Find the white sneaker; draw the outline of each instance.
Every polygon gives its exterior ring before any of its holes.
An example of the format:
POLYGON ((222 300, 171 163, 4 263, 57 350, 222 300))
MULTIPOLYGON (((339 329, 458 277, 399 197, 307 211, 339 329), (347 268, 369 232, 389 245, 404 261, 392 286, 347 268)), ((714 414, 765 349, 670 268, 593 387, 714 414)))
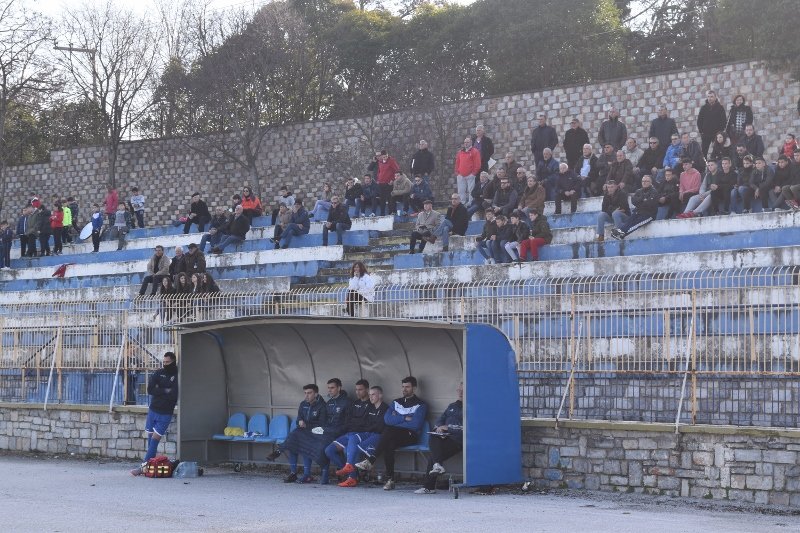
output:
POLYGON ((484 260, 484 264, 486 265, 490 265, 491 263, 491 259, 488 259, 488 258, 484 260))
POLYGON ((374 212, 369 215, 370 217, 374 217, 376 216, 374 212))
POLYGON ((372 464, 369 460, 366 459, 362 461, 355 464, 356 468, 360 470, 369 471, 371 470, 373 465, 372 464))
POLYGON ((387 491, 394 490, 395 488, 395 483, 392 479, 388 479, 384 485, 383 490, 387 491))
POLYGON ((496 260, 492 258, 490 260, 490 264, 494 265, 495 263, 496 265, 496 260))
POLYGON ((414 491, 414 494, 435 494, 437 490, 429 489, 423 487, 418 489, 414 491))
POLYGON ((445 468, 439 463, 435 463, 432 468, 430 472, 431 475, 438 474, 442 474, 446 472, 445 468))

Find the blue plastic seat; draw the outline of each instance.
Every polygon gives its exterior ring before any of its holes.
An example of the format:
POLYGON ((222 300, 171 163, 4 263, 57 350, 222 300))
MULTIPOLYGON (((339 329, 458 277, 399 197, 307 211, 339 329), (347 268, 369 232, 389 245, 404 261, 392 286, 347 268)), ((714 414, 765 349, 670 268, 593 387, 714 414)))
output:
MULTIPOLYGON (((268 431, 269 423, 267 415, 262 413, 259 413, 252 416, 249 421, 247 427, 247 433, 253 433, 257 432, 263 435, 267 435, 268 431)), ((236 442, 242 441, 245 442, 251 442, 255 441, 256 437, 236 436, 232 440, 236 442)))
POLYGON ((429 443, 430 441, 430 436, 429 432, 431 431, 429 422, 425 421, 417 443, 416 444, 403 447, 396 449, 399 451, 405 451, 425 453, 430 451, 429 443))
POLYGON ((288 415, 276 415, 273 419, 269 426, 269 433, 262 437, 256 437, 253 442, 260 443, 280 443, 284 442, 290 430, 290 423, 288 415))
MULTIPOLYGON (((228 420, 226 427, 240 427, 244 432, 247 425, 247 421, 245 413, 233 413, 228 420)), ((224 434, 216 434, 212 436, 212 440, 231 441, 235 438, 232 436, 225 435, 224 434)))

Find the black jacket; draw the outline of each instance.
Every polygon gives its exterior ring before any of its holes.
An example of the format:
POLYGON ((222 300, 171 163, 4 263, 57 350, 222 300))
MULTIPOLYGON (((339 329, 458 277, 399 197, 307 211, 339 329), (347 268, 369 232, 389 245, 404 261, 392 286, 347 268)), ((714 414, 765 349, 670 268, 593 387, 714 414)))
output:
POLYGON ((648 216, 655 217, 658 211, 660 194, 656 188, 652 186, 646 189, 642 187, 633 194, 632 202, 636 209, 637 214, 648 216))
POLYGON ((476 238, 476 241, 481 241, 490 240, 490 236, 497 234, 497 225, 495 221, 485 221, 481 235, 476 238))
POLYGON ((533 130, 531 140, 530 147, 534 157, 537 161, 542 158, 542 153, 544 148, 549 148, 552 150, 558 143, 558 136, 555 128, 549 125, 545 125, 544 127, 538 126, 533 130))
POLYGON ((350 201, 354 201, 359 198, 364 194, 363 189, 360 183, 356 183, 351 187, 346 189, 344 195, 345 199, 350 201))
POLYGON ((172 258, 169 269, 170 276, 174 278, 177 274, 188 271, 187 270, 186 260, 185 255, 177 256, 177 255, 172 258))
POLYGON ((245 239, 246 235, 250 228, 250 221, 246 216, 242 215, 243 216, 235 217, 233 218, 228 227, 226 234, 236 236, 242 239, 245 239))
POLYGON ((653 167, 659 169, 663 168, 663 162, 665 155, 666 149, 660 145, 654 149, 650 147, 644 150, 644 152, 637 164, 637 168, 641 169, 644 172, 649 173, 653 167))
POLYGON ((328 215, 327 222, 334 223, 341 223, 345 225, 346 229, 350 229, 352 224, 351 220, 349 216, 348 208, 344 205, 340 203, 335 207, 332 206, 330 210, 328 215))
POLYGON ((678 134, 678 130, 675 121, 670 117, 663 118, 657 117, 651 121, 648 137, 656 137, 659 141, 659 146, 665 146, 669 145, 673 134, 678 134))
MULTIPOLYGON (((481 142, 481 147, 480 151, 481 159, 481 171, 488 171, 488 161, 494 153, 494 147, 492 139, 485 135, 484 135, 481 142)), ((473 144, 477 137, 474 135, 472 135, 473 144)))
POLYGON ((616 210, 621 209, 625 214, 630 215, 630 211, 628 194, 618 188, 617 191, 612 195, 607 194, 603 196, 602 205, 602 211, 610 215, 616 210))
POLYGON ((367 423, 367 413, 368 409, 371 405, 369 399, 360 400, 356 397, 348 407, 347 420, 345 432, 363 432, 367 431, 366 427, 367 423))
POLYGON ((460 202, 456 208, 449 207, 446 214, 446 219, 451 221, 453 225, 452 230, 453 234, 464 236, 467 230, 469 220, 469 216, 466 208, 460 202))
POLYGON ((412 158, 410 165, 411 175, 413 176, 417 174, 424 175, 429 175, 433 172, 435 167, 433 154, 427 149, 421 149, 416 151, 412 158))
POLYGON ((698 130, 702 136, 707 137, 714 136, 717 132, 724 131, 727 123, 727 119, 725 111, 718 99, 712 106, 707 100, 700 109, 697 119, 697 126, 698 130))
POLYGON ((190 213, 195 214, 199 217, 208 219, 210 220, 211 216, 206 203, 202 200, 198 200, 198 202, 191 204, 190 213))
POLYGON ((368 407, 365 415, 364 432, 381 433, 385 426, 384 418, 389 406, 383 401, 377 408, 371 404, 368 407))
POLYGON ((568 163, 578 161, 582 156, 583 144, 590 144, 590 140, 588 134, 584 129, 579 127, 575 129, 571 128, 567 130, 564 136, 563 147, 568 163))
POLYGON ((520 221, 516 226, 511 225, 514 229, 514 240, 517 242, 521 242, 528 239, 530 236, 530 230, 524 222, 520 221))
POLYGON ((536 218, 531 225, 530 238, 543 238, 548 245, 552 242, 552 233, 546 217, 540 214, 536 218))
POLYGON ((150 409, 156 413, 164 415, 172 415, 178 399, 178 373, 177 364, 172 364, 157 370, 152 374, 148 382, 147 393, 151 396, 150 409))
POLYGON ((557 176, 557 189, 560 191, 571 191, 569 190, 579 191, 581 183, 580 180, 573 171, 568 169, 565 173, 559 173, 557 176))

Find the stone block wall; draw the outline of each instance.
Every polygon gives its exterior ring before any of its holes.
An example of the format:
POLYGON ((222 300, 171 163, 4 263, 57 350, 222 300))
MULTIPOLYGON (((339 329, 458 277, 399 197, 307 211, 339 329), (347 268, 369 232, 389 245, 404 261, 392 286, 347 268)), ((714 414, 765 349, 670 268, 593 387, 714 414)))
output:
POLYGON ((599 490, 752 502, 758 504, 800 507, 800 431, 789 431, 702 427, 686 428, 686 432, 675 434, 673 425, 629 425, 609 423, 579 424, 566 423, 556 430, 552 421, 529 421, 523 428, 523 463, 526 476, 538 487, 599 490))
MULTIPOLYGON (((21 452, 42 452, 56 454, 94 455, 113 458, 137 460, 143 458, 145 450, 144 427, 147 409, 140 407, 115 407, 114 412, 109 414, 107 407, 82 405, 68 406, 51 406, 45 411, 40 404, 0 404, 0 449, 21 452)), ((171 428, 175 433, 167 433, 166 446, 160 444, 159 451, 174 457, 176 449, 177 423, 173 421, 171 428)))
MULTIPOLYGON (((374 117, 303 123, 274 128, 266 137, 258 162, 261 183, 249 185, 261 190, 263 200, 270 205, 280 185, 289 184, 300 196, 316 196, 325 180, 333 183, 336 190, 343 190, 343 176, 363 174, 373 149, 388 148, 407 169, 417 141, 423 138, 430 143, 440 173, 431 182, 440 201, 455 188, 451 163, 463 137, 481 122, 495 142, 497 160, 511 150, 523 164, 530 165, 529 143, 537 112, 546 111, 562 139, 572 117, 578 116, 594 142, 608 104, 617 104, 629 133, 642 144, 658 104, 666 102, 681 131, 694 131, 696 116, 707 88, 716 88, 726 109, 736 94, 743 93, 753 108, 757 130, 763 136, 769 156, 774 157, 787 132, 800 133, 800 120, 795 113, 800 87, 787 73, 771 71, 757 63, 735 63, 660 74, 474 100, 448 105, 438 111, 415 109, 374 117)), ((147 197, 147 224, 165 224, 177 208, 187 208, 192 191, 202 192, 211 206, 227 204, 230 197, 249 179, 244 171, 233 163, 219 163, 202 156, 180 139, 123 142, 118 159, 117 182, 122 198, 127 198, 130 186, 137 185, 147 197)), ((13 218, 31 191, 49 198, 52 193, 77 196, 81 205, 80 220, 87 220, 91 203, 103 201, 108 159, 104 147, 86 147, 52 152, 50 163, 9 168, 6 204, 2 217, 13 218)))

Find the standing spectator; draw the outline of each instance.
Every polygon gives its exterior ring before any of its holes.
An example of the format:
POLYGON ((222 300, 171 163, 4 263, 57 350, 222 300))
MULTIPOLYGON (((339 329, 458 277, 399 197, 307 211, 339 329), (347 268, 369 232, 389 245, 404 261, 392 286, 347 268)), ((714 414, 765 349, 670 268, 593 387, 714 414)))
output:
MULTIPOLYGON (((522 166, 515 160, 515 156, 513 152, 507 152, 505 156, 505 160, 501 167, 505 172, 508 177, 512 178, 517 175, 522 166)), ((524 178, 523 180, 523 187, 524 185, 524 178)))
POLYGON ((659 204, 659 194, 652 185, 652 180, 650 176, 643 176, 642 181, 642 187, 635 192, 631 200, 634 206, 634 210, 631 215, 623 220, 621 225, 611 231, 611 236, 616 239, 621 240, 634 231, 651 222, 656 217, 659 204))
POLYGON ((628 194, 618 187, 615 181, 610 180, 606 183, 605 192, 603 197, 601 211, 598 215, 597 219, 596 238, 597 242, 603 242, 605 233, 605 225, 611 223, 616 227, 620 226, 625 218, 630 216, 630 210, 628 194))
POLYGON ((28 247, 27 228, 27 221, 31 208, 29 205, 22 208, 21 213, 17 221, 16 231, 20 244, 20 257, 23 258, 27 256, 28 247))
MULTIPOLYGON (((138 187, 132 187, 130 192, 131 196, 129 200, 132 214, 139 228, 144 228, 145 196, 140 193, 138 187)), ((136 227, 135 223, 133 227, 136 227)))
POLYGON ((578 118, 573 118, 570 123, 570 127, 565 134, 563 144, 566 159, 569 165, 578 172, 576 166, 583 152, 584 145, 591 143, 587 132, 582 127, 578 118))
POLYGON ((423 209, 418 213, 415 228, 411 233, 410 240, 410 254, 416 253, 417 243, 419 241, 419 247, 418 251, 421 253, 424 251, 426 240, 435 232, 441 221, 441 214, 431 208, 434 206, 432 200, 428 199, 423 202, 423 209))
POLYGON ((664 179, 657 188, 659 205, 656 220, 662 220, 672 218, 682 211, 679 196, 679 183, 675 173, 672 168, 664 168, 664 179))
POLYGON ((110 185, 108 185, 104 201, 106 218, 107 218, 109 226, 113 226, 116 215, 116 211, 119 203, 118 198, 118 193, 116 189, 110 185))
POLYGON ((493 264, 492 252, 492 237, 496 235, 497 231, 497 225, 495 219, 495 215, 493 209, 487 209, 485 212, 485 221, 481 235, 476 238, 476 246, 478 251, 484 259, 485 264, 493 264))
POLYGON ((334 231, 337 236, 337 245, 342 245, 343 233, 351 228, 352 223, 346 206, 340 204, 340 200, 338 195, 334 195, 331 199, 331 206, 327 220, 323 225, 322 240, 323 238, 323 246, 328 246, 328 235, 329 231, 334 231))
POLYGON ((609 181, 615 181, 619 188, 627 192, 633 192, 639 188, 634 184, 633 167, 630 161, 626 159, 625 151, 619 149, 615 155, 615 160, 612 164, 607 175, 606 183, 609 181))
POLYGON ((39 236, 40 251, 39 256, 51 256, 51 251, 49 241, 51 234, 51 213, 43 201, 39 210, 38 220, 39 226, 38 236, 39 236))
POLYGON ((357 261, 351 266, 350 273, 350 279, 348 283, 348 289, 345 296, 345 311, 350 317, 355 317, 355 306, 374 301, 375 295, 375 281, 369 273, 365 265, 361 261, 357 261))
POLYGON ((705 170, 706 163, 705 154, 702 150, 701 146, 694 138, 695 134, 683 133, 681 136, 681 145, 682 149, 681 153, 681 157, 684 158, 688 157, 692 160, 693 166, 696 169, 702 174, 705 170))
POLYGON ((396 172, 394 177, 389 205, 389 210, 393 215, 396 209, 397 211, 397 216, 402 216, 408 213, 409 207, 409 199, 413 185, 406 175, 399 171, 396 172), (402 210, 397 207, 398 202, 402 202, 402 210))
POLYGON ((734 156, 733 147, 730 140, 727 136, 725 132, 718 132, 715 137, 715 139, 711 146, 711 150, 709 156, 709 161, 714 161, 719 164, 723 158, 730 158, 734 156))
POLYGON ((457 192, 462 204, 466 204, 471 201, 471 194, 475 186, 475 178, 481 170, 481 154, 479 150, 473 146, 472 138, 466 137, 463 142, 462 149, 456 154, 454 168, 456 176, 457 186, 457 192))
POLYGON ((367 172, 372 176, 373 181, 377 184, 378 172, 378 163, 381 156, 381 152, 376 152, 374 156, 372 161, 368 164, 367 168, 367 172))
POLYGON ((526 182, 526 187, 519 199, 518 208, 528 216, 533 210, 535 210, 541 213, 544 209, 545 197, 546 194, 543 186, 538 182, 534 176, 528 176, 526 182))
POLYGON ((539 181, 545 188, 547 192, 547 200, 554 200, 556 195, 556 182, 560 164, 558 160, 553 157, 552 150, 545 148, 542 153, 543 158, 536 167, 536 174, 539 181))
POLYGON ((200 274, 206 272, 206 259, 203 253, 195 243, 189 243, 187 253, 184 254, 185 268, 188 275, 200 274))
POLYGON ((283 230, 278 246, 285 249, 289 248, 292 239, 296 236, 308 234, 310 229, 310 220, 301 200, 298 200, 294 205, 291 221, 283 230))
POLYGON ((511 258, 511 261, 521 262, 520 255, 520 249, 521 243, 527 241, 530 235, 529 226, 521 221, 524 216, 521 212, 514 210, 511 215, 512 241, 506 243, 504 247, 507 255, 511 258))
POLYGON ((63 250, 62 241, 62 234, 64 227, 64 212, 59 202, 56 202, 53 207, 53 210, 50 216, 50 225, 53 236, 54 243, 53 254, 56 255, 61 255, 63 250))
MULTIPOLYGON (((361 203, 361 214, 366 215, 366 211, 369 206, 370 210, 370 216, 375 218, 380 199, 380 192, 377 184, 369 173, 363 176, 363 183, 361 187, 362 193, 360 197, 361 203)), ((355 215, 360 217, 360 214, 355 215)))
POLYGON ((37 198, 36 202, 39 207, 36 207, 32 204, 26 219, 26 231, 28 251, 28 257, 37 257, 37 244, 41 223, 41 204, 37 198))
POLYGON ((784 144, 780 150, 778 155, 784 155, 790 160, 792 159, 794 154, 800 145, 797 141, 796 136, 790 133, 787 133, 784 144))
POLYGON ((613 146, 614 151, 619 150, 623 147, 628 137, 627 129, 625 125, 620 119, 619 111, 613 105, 609 110, 608 115, 608 119, 601 124, 598 135, 598 141, 601 147, 609 143, 613 146))
POLYGON ((3 221, 0 225, 0 251, 3 253, 0 256, 0 268, 5 269, 10 269, 10 254, 14 236, 14 231, 8 221, 3 221))
POLYGON ((103 218, 100 206, 99 204, 93 204, 93 213, 91 217, 92 231, 91 237, 93 245, 93 249, 92 253, 98 253, 99 249, 103 224, 103 218))
MULTIPOLYGON (((349 217, 349 209, 354 207, 354 217, 358 218, 361 214, 364 208, 362 203, 363 189, 360 183, 356 182, 353 178, 347 178, 345 185, 344 201, 343 206, 348 212, 349 217)), ((327 210, 328 210, 332 207, 329 200, 327 210)), ((328 220, 326 216, 324 220, 328 220)), ((330 198, 332 199, 333 194, 330 198)))
POLYGON ((473 182, 475 181, 480 171, 489 171, 489 167, 488 163, 494 154, 494 147, 492 139, 485 135, 485 130, 483 125, 477 125, 475 129, 475 133, 472 137, 472 146, 477 149, 480 155, 481 165, 479 169, 473 173, 473 182))
POLYGON ((414 182, 409 199, 410 205, 410 209, 415 213, 419 213, 423 208, 425 200, 433 200, 433 194, 428 183, 424 180, 424 176, 419 175, 414 176, 414 182))
POLYGON ((552 243, 552 233, 548 222, 545 216, 537 210, 532 210, 530 214, 531 224, 531 228, 529 238, 521 243, 520 250, 520 261, 527 261, 528 253, 530 252, 532 261, 538 261, 539 257, 539 249, 543 246, 552 243))
POLYGON ((294 195, 290 194, 288 185, 282 185, 279 190, 279 194, 277 198, 277 205, 273 210, 271 214, 271 225, 275 225, 278 214, 280 209, 280 205, 284 205, 291 210, 295 203, 295 199, 294 195))
POLYGON ((132 222, 131 215, 122 202, 118 206, 115 216, 114 223, 112 230, 111 238, 116 237, 118 242, 118 251, 123 249, 126 245, 126 237, 132 222))
POLYGON ((665 153, 665 148, 663 148, 659 140, 655 137, 650 137, 648 141, 648 146, 644 151, 633 171, 638 183, 643 175, 658 176, 659 170, 663 168, 663 164, 665 153))
POLYGON ((377 161, 377 181, 380 197, 381 215, 387 215, 386 207, 390 199, 392 190, 392 184, 395 178, 396 173, 400 172, 400 166, 394 158, 388 155, 387 150, 382 150, 377 161))
MULTIPOLYGON (((163 280, 171 278, 170 271, 170 260, 165 256, 163 246, 159 245, 155 247, 155 252, 148 262, 146 274, 144 278, 139 292, 139 296, 145 295, 147 290, 148 284, 152 284, 151 296, 155 296, 157 291, 163 284, 163 280)), ((171 284, 168 286, 171 288, 171 284)))
POLYGON ((738 144, 744 145, 748 153, 752 154, 756 158, 763 157, 765 149, 763 141, 761 136, 755 133, 754 126, 752 124, 745 126, 745 135, 738 140, 738 144))
POLYGON ((472 202, 468 210, 468 214, 471 218, 477 211, 484 211, 491 207, 496 188, 494 180, 489 180, 489 172, 481 172, 477 183, 472 192, 472 202))
POLYGON ((658 140, 661 147, 665 147, 670 144, 671 137, 678 134, 677 126, 674 119, 669 117, 667 108, 664 104, 658 106, 657 117, 651 121, 648 137, 652 138, 654 137, 658 140))
POLYGON ((191 197, 191 203, 190 212, 184 225, 183 232, 184 234, 188 234, 192 224, 196 224, 200 233, 204 232, 206 224, 210 222, 211 216, 207 205, 201 198, 199 192, 195 192, 191 197))
POLYGON ((683 171, 680 175, 679 182, 679 197, 683 209, 685 209, 691 197, 696 196, 699 192, 702 180, 702 176, 698 170, 693 167, 691 158, 682 158, 682 163, 683 171))
POLYGON ((557 133, 554 127, 547 124, 547 116, 543 113, 537 113, 538 124, 532 131, 530 147, 534 157, 534 161, 536 165, 543 159, 543 152, 544 148, 548 148, 552 151, 557 146, 559 141, 557 133))
MULTIPOLYGON (((235 210, 233 218, 228 225, 224 236, 217 246, 212 249, 212 253, 219 254, 223 253, 224 249, 232 244, 237 245, 241 243, 246 239, 246 235, 250 229, 250 220, 244 215, 243 208, 240 204, 235 210)), ((310 224, 307 214, 303 208, 303 213, 305 217, 306 225, 305 233, 308 233, 308 229, 310 224)))
POLYGON ((581 186, 582 196, 586 197, 599 195, 603 185, 599 182, 599 162, 597 156, 593 154, 593 148, 591 144, 587 143, 582 146, 582 154, 573 167, 573 169, 581 181, 581 186))
POLYGON ((566 163, 561 163, 559 169, 560 171, 557 180, 557 191, 555 203, 555 214, 561 214, 562 210, 562 201, 570 201, 571 213, 575 213, 577 206, 577 202, 580 197, 580 192, 581 184, 580 180, 566 163))
POLYGON ((707 155, 710 144, 712 143, 717 132, 724 131, 727 123, 726 114, 724 108, 718 100, 716 92, 710 89, 706 94, 707 99, 700 109, 697 118, 697 128, 701 136, 702 144, 702 153, 707 155))
POLYGON ((750 186, 750 179, 754 170, 754 161, 753 156, 748 154, 742 158, 742 166, 736 170, 738 175, 736 186, 731 192, 730 208, 732 213, 741 214, 743 211, 749 213, 751 208, 752 200, 752 196, 750 186))
POLYGON ((510 181, 507 177, 500 180, 500 189, 495 193, 492 204, 492 207, 497 214, 502 214, 508 216, 517 208, 519 201, 516 190, 510 186, 510 181))
POLYGON ((75 232, 75 233, 79 235, 82 228, 79 227, 80 220, 79 219, 79 205, 77 201, 74 197, 71 196, 67 198, 68 206, 71 212, 72 226, 75 232))
POLYGON ((627 139, 625 147, 622 148, 622 152, 623 151, 627 160, 631 162, 632 167, 637 167, 640 159, 644 153, 642 149, 638 145, 637 141, 632 137, 627 139))
POLYGON ((746 105, 746 101, 744 96, 740 94, 734 97, 734 100, 729 111, 726 129, 728 135, 734 144, 744 135, 746 125, 752 125, 754 121, 753 113, 751 107, 746 105))
POLYGON ((424 140, 420 140, 418 144, 418 149, 413 156, 410 165, 410 171, 412 176, 420 175, 427 185, 429 184, 431 175, 433 174, 435 168, 434 157, 428 148, 428 143, 424 140))
POLYGON ((63 215, 62 224, 62 230, 61 235, 62 243, 72 243, 72 238, 71 234, 73 222, 72 218, 72 214, 71 210, 67 204, 66 199, 63 199, 59 202, 61 207, 63 215))
POLYGON ((244 186, 242 190, 241 204, 243 209, 243 213, 252 224, 252 218, 262 216, 263 210, 260 199, 254 194, 249 186, 244 186))
POLYGON ((447 210, 445 218, 440 223, 435 230, 431 232, 432 236, 428 238, 428 242, 435 243, 437 239, 441 239, 443 244, 443 251, 448 251, 450 234, 465 236, 470 218, 465 207, 460 201, 460 197, 456 194, 451 195, 451 205, 447 210))
POLYGON ((186 274, 186 262, 182 246, 176 246, 174 249, 174 255, 171 261, 169 268, 169 273, 172 278, 177 281, 178 275, 182 273, 186 274))

